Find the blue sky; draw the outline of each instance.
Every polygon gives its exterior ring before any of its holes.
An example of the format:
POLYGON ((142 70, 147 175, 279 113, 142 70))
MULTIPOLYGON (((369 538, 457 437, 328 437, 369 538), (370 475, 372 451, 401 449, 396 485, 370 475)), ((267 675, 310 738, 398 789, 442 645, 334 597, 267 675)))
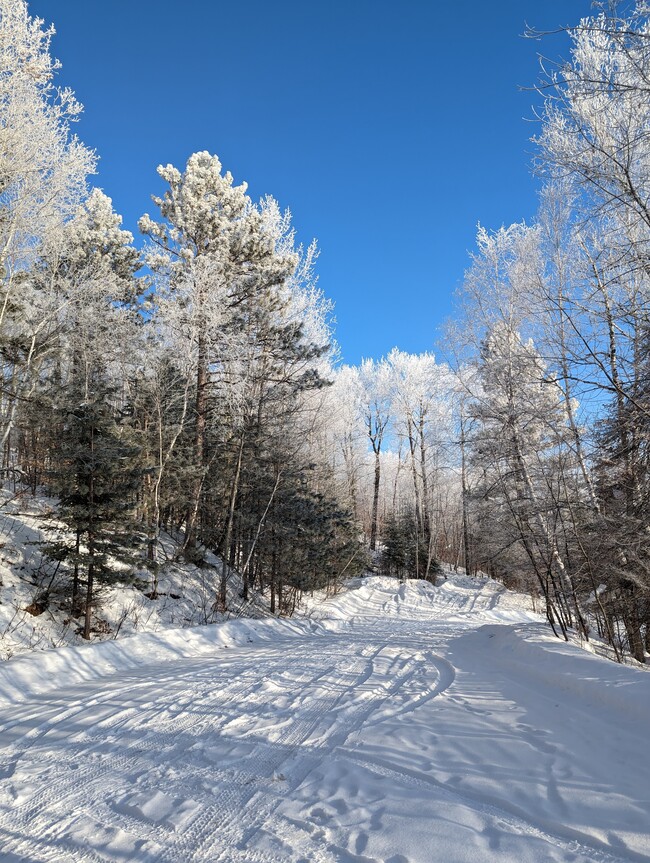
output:
POLYGON ((30 0, 30 12, 56 25, 53 53, 64 63, 59 82, 71 86, 86 107, 77 129, 79 137, 100 154, 97 184, 111 197, 127 228, 137 234, 136 220, 144 212, 154 213, 149 195, 163 191, 154 169, 169 161, 181 169, 192 151, 215 152, 238 183, 245 179, 254 198, 270 193, 291 210, 302 241, 318 238, 320 287, 335 302, 336 334, 345 362, 384 355, 394 346, 413 352, 434 349, 442 322, 452 313, 452 294, 463 278, 478 222, 490 228, 535 216, 536 183, 530 172, 538 95, 518 88, 532 86, 539 77, 539 51, 556 58, 569 44, 559 37, 537 42, 521 38, 526 22, 544 30, 574 23, 591 12, 591 0, 467 0, 463 3, 443 3, 436 0, 333 0, 323 3, 306 0, 250 0, 246 3, 218 0, 110 0, 30 0))

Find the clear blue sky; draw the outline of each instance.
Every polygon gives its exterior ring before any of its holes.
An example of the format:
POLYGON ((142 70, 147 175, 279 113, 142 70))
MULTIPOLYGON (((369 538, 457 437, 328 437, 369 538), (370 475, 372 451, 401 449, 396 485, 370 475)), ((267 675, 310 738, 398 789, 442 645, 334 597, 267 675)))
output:
POLYGON ((564 40, 533 41, 520 38, 526 23, 545 30, 573 23, 591 12, 591 0, 469 0, 453 3, 430 0, 274 0, 182 0, 110 0, 30 0, 30 12, 56 25, 53 53, 64 63, 60 81, 72 87, 86 107, 77 134, 102 157, 95 182, 111 197, 127 228, 137 234, 136 220, 144 212, 154 213, 149 195, 163 191, 155 172, 157 164, 171 162, 181 169, 192 151, 215 152, 237 181, 247 180, 253 198, 269 193, 291 210, 302 241, 318 238, 320 286, 336 305, 336 334, 346 363, 383 355, 394 346, 413 352, 433 349, 442 322, 451 312, 451 297, 466 268, 478 221, 490 229, 534 216, 537 186, 529 171, 533 148, 529 140, 538 127, 531 121, 540 97, 518 88, 533 85, 539 76, 538 51, 556 57, 568 47, 564 40))

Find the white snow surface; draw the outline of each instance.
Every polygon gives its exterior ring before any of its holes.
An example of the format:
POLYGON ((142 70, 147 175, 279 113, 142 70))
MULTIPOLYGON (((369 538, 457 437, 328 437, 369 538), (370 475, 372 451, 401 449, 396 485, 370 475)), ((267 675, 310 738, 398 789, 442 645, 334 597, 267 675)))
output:
MULTIPOLYGON (((69 568, 47 560, 40 548, 44 540, 50 541, 63 533, 53 516, 53 501, 41 496, 17 495, 13 497, 0 488, 0 660, 39 650, 86 644, 81 634, 84 619, 70 615, 70 591, 72 576, 69 568), (49 600, 43 612, 35 616, 27 609, 45 593, 49 593, 49 600)), ((104 641, 139 633, 155 633, 177 627, 194 627, 225 620, 233 616, 268 617, 268 598, 254 591, 246 602, 240 596, 241 580, 233 570, 227 584, 227 613, 221 613, 214 607, 221 575, 221 559, 205 550, 203 566, 195 566, 184 561, 179 543, 163 532, 158 543, 159 572, 156 598, 150 599, 145 591, 151 592, 153 576, 144 569, 133 571, 123 566, 125 580, 109 585, 96 584, 91 634, 92 641, 104 641), (136 577, 140 586, 130 583, 136 577)))
POLYGON ((639 668, 617 665, 555 638, 523 601, 492 582, 453 576, 438 587, 416 581, 403 584, 381 577, 362 578, 329 602, 313 601, 304 620, 240 620, 206 627, 137 635, 122 640, 17 657, 0 665, 0 862, 146 861, 150 863, 499 863, 615 863, 650 860, 650 759, 648 743, 650 676, 639 668))

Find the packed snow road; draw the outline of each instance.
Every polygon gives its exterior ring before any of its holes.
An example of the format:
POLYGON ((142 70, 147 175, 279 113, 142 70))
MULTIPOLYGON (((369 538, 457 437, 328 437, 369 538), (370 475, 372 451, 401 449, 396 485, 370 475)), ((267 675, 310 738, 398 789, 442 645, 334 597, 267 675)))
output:
POLYGON ((649 760, 650 674, 615 665, 550 637, 543 625, 494 584, 455 579, 437 588, 416 581, 405 586, 377 577, 314 609, 310 622, 231 625, 145 637, 10 662, 0 672, 0 861, 143 861, 175 863, 456 863, 483 861, 522 863, 650 861, 650 765, 649 760))

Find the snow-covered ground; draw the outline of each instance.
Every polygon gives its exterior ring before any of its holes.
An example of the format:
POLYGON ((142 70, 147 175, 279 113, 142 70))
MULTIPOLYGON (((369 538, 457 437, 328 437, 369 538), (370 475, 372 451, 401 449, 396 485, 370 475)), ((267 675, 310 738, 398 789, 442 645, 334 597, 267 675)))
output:
POLYGON ((641 669, 614 664, 556 639, 522 601, 493 584, 457 577, 437 586, 367 577, 327 603, 312 602, 305 620, 239 621, 197 629, 140 635, 119 641, 17 657, 0 666, 0 861, 19 861, 140 861, 168 863, 449 863, 488 861, 511 863, 603 863, 650 860, 650 757, 649 752, 650 676, 641 669))
MULTIPOLYGON (((12 496, 0 489, 0 661, 24 653, 85 643, 81 634, 83 619, 70 614, 71 574, 69 569, 47 559, 40 544, 58 536, 57 523, 52 517, 52 502, 45 497, 22 494, 12 496), (45 593, 49 599, 42 603, 45 593)), ((152 599, 152 574, 143 568, 135 572, 125 571, 125 580, 108 585, 97 585, 92 634, 92 641, 105 641, 141 632, 155 633, 174 627, 194 627, 243 615, 257 617, 268 615, 268 598, 253 592, 247 602, 240 598, 241 581, 234 574, 228 585, 228 611, 224 615, 215 606, 221 574, 221 560, 207 550, 204 554, 204 565, 198 567, 184 561, 179 543, 163 533, 158 546, 159 571, 156 597, 152 599)))

